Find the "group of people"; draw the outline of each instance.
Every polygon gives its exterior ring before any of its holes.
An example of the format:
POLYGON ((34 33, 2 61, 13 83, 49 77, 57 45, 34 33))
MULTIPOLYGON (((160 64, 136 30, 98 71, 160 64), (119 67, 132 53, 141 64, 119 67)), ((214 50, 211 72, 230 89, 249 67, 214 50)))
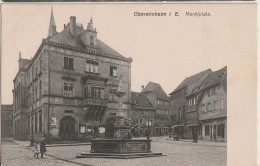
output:
POLYGON ((41 158, 43 158, 43 154, 47 151, 46 148, 46 144, 44 138, 43 138, 39 140, 37 140, 35 141, 34 148, 34 157, 37 157, 38 159, 39 154, 41 154, 41 158))

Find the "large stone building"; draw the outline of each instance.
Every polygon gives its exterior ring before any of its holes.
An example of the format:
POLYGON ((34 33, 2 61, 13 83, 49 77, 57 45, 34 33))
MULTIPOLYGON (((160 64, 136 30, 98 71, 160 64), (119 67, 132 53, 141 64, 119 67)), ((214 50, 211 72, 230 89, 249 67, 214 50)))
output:
POLYGON ((1 105, 1 137, 4 138, 12 137, 13 135, 13 105, 1 105))
MULTIPOLYGON (((206 70, 186 78, 174 91, 170 93, 171 107, 170 113, 171 117, 171 122, 173 126, 173 133, 182 137, 185 137, 185 132, 188 132, 189 129, 187 125, 187 111, 186 109, 187 105, 186 98, 184 98, 192 92, 212 71, 209 69, 206 70)), ((195 125, 193 124, 188 124, 189 125, 195 125)))
POLYGON ((93 22, 92 17, 85 30, 82 24, 78 24, 75 17, 70 17, 70 21, 66 24, 61 32, 57 32, 53 12, 51 14, 48 37, 43 39, 39 48, 31 60, 22 59, 20 55, 19 64, 19 70, 14 80, 14 111, 15 135, 17 139, 27 139, 32 136, 37 137, 45 136, 52 139, 80 139, 93 133, 99 133, 104 131, 104 125, 107 119, 111 116, 120 116, 127 117, 128 112, 131 108, 131 58, 126 58, 114 50, 97 38, 97 31, 93 26, 93 22))
POLYGON ((169 134, 169 127, 170 123, 169 112, 170 107, 169 98, 165 92, 162 88, 160 84, 152 82, 150 82, 142 89, 142 93, 144 93, 152 105, 156 110, 155 117, 155 124, 154 122, 155 131, 154 135, 158 136, 167 135, 169 134))
POLYGON ((149 131, 150 136, 151 135, 155 135, 155 115, 156 111, 152 104, 150 103, 148 99, 144 93, 133 92, 131 93, 132 107, 129 113, 129 117, 131 124, 132 128, 132 132, 133 136, 147 136, 149 131))

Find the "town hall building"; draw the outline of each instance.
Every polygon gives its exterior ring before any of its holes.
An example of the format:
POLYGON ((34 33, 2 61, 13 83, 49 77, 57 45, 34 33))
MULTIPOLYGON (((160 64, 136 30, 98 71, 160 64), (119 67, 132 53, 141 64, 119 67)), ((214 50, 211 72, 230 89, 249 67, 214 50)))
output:
POLYGON ((32 59, 22 59, 20 53, 19 60, 19 70, 14 80, 14 88, 13 92, 14 102, 14 137, 17 139, 28 139, 32 137, 37 138, 44 136, 53 139, 51 140, 81 139, 94 133, 103 133, 106 120, 113 116, 121 116, 126 118, 131 107, 131 65, 132 59, 123 56, 100 40, 96 29, 93 25, 92 17, 85 30, 82 24, 76 23, 76 17, 71 16, 69 21, 61 32, 57 32, 52 10, 50 21, 49 29, 47 38, 43 39, 40 46, 32 59))

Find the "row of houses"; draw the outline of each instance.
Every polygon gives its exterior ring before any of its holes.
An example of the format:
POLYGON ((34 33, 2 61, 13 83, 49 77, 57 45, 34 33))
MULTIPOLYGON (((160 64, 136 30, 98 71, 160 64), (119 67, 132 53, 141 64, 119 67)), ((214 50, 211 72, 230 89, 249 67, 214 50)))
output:
POLYGON ((192 138, 192 134, 197 134, 200 139, 211 140, 226 141, 227 135, 227 66, 221 69, 213 72, 209 69, 187 78, 170 94, 171 104, 170 110, 171 116, 171 122, 173 126, 173 132, 178 135, 184 138, 192 138))
MULTIPOLYGON (((198 112, 198 109, 190 110, 204 100, 200 98, 207 90, 212 83, 204 84, 205 80, 211 81, 212 79, 208 77, 214 73, 210 69, 186 79, 168 96, 159 83, 150 82, 138 92, 131 92, 131 68, 132 58, 125 57, 101 41, 97 36, 97 31, 91 18, 86 27, 76 21, 76 17, 72 16, 61 32, 57 32, 53 11, 51 13, 48 35, 42 42, 32 59, 25 59, 21 57, 21 53, 19 53, 19 70, 13 81, 14 85, 13 94, 13 134, 15 139, 30 139, 31 137, 38 138, 44 136, 53 140, 76 139, 83 139, 92 134, 102 134, 105 130, 106 123, 115 116, 121 116, 131 125, 133 136, 145 136, 149 134, 156 136, 169 135, 174 127, 173 131, 184 137, 189 131, 188 117, 194 117, 195 114, 188 112, 198 112)), ((204 120, 197 113, 198 123, 198 133, 201 126, 207 123, 214 123, 206 118, 213 116, 205 112, 204 120)), ((214 133, 215 126, 211 125, 209 133, 214 133)), ((208 134, 208 125, 201 129, 208 134)), ((217 125, 217 130, 224 127, 221 122, 221 126, 217 125)), ((213 74, 212 78, 216 79, 213 74)))

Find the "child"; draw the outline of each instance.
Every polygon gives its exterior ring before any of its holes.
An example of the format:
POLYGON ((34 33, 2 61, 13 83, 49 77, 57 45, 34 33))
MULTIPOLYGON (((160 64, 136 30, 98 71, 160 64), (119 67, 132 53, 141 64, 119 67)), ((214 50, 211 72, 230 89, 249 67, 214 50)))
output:
POLYGON ((35 143, 34 150, 34 154, 35 152, 34 157, 37 156, 37 159, 40 152, 40 145, 38 141, 36 141, 35 143))

